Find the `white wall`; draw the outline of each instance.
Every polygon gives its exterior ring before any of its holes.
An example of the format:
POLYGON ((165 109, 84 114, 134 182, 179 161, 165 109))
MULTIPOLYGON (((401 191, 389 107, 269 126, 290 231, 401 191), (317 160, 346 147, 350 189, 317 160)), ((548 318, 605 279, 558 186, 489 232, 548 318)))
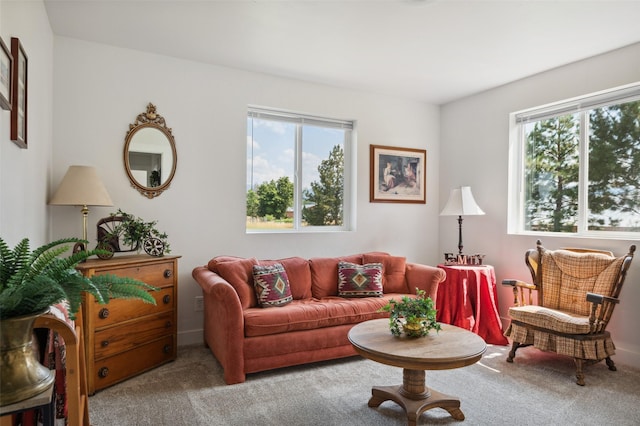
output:
MULTIPOLYGON (((201 291, 190 275, 193 268, 222 253, 263 258, 334 256, 373 250, 381 250, 407 257, 410 261, 434 264, 440 259, 438 243, 439 108, 416 102, 266 76, 55 36, 54 97, 54 176, 52 188, 57 185, 70 164, 83 164, 96 166, 115 204, 114 208, 93 208, 89 218, 89 238, 95 242, 95 222, 118 208, 149 220, 158 220, 158 228, 168 233, 173 253, 181 255, 179 279, 179 343, 201 342, 202 315, 194 311, 194 298, 201 291), (246 113, 248 104, 260 105, 358 121, 357 148, 357 228, 355 232, 337 233, 245 235, 246 113), (178 162, 175 176, 170 188, 158 198, 148 200, 130 186, 123 164, 123 145, 128 126, 151 101, 172 129, 176 142, 178 162), (369 144, 388 145, 427 149, 427 205, 369 203, 369 144)), ((55 237, 79 234, 80 213, 74 207, 57 207, 51 210, 55 237)))
POLYGON ((28 57, 28 118, 27 125, 28 149, 22 149, 10 140, 10 111, 0 110, 0 235, 11 248, 24 237, 29 237, 32 248, 49 241, 48 224, 47 192, 51 175, 52 129, 52 93, 53 37, 44 6, 41 2, 24 2, 0 1, 0 35, 10 50, 12 37, 19 38, 28 57))
MULTIPOLYGON (((526 249, 535 247, 536 237, 507 235, 508 113, 629 83, 640 81, 640 43, 629 47, 556 69, 445 105, 441 110, 440 202, 443 207, 450 189, 462 185, 471 185, 477 202, 486 212, 485 216, 465 217, 463 224, 465 252, 479 252, 487 254, 486 262, 495 265, 498 282, 508 277, 531 280, 523 260, 526 249)), ((640 260, 636 259, 632 266, 622 293, 622 302, 616 309, 610 326, 617 348, 616 360, 640 366, 640 334, 636 331, 640 320, 640 312, 637 308, 640 304, 640 260)), ((638 244, 638 240, 614 240, 543 237, 542 242, 549 248, 572 246, 608 249, 619 255, 626 254, 631 244, 638 244)), ((440 242, 441 251, 454 251, 457 244, 457 223, 454 217, 444 217, 439 220, 441 225, 440 242)), ((499 286, 500 311, 504 319, 513 300, 511 290, 499 286)))

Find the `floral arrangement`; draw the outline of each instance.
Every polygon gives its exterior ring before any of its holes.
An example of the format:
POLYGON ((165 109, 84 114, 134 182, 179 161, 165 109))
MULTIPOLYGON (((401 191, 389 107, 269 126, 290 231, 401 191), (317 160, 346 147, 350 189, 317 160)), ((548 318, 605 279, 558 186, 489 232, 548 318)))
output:
POLYGON ((433 300, 426 296, 426 291, 416 288, 416 297, 403 296, 400 301, 391 299, 388 304, 382 307, 379 311, 390 312, 389 323, 390 331, 394 336, 399 337, 403 332, 410 337, 423 337, 429 334, 430 330, 434 329, 437 331, 441 330, 441 326, 436 320, 436 311, 433 300))

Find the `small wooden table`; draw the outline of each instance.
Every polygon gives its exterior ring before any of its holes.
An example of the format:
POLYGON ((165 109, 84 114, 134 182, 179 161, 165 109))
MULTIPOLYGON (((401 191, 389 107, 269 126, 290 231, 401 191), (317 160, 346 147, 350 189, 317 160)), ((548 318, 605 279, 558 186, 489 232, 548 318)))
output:
POLYGON ((464 415, 460 409, 460 399, 427 388, 425 380, 426 376, 425 370, 438 370, 459 368, 473 364, 480 360, 486 349, 486 344, 483 339, 471 332, 452 325, 442 324, 442 330, 438 332, 431 330, 428 336, 420 338, 395 337, 389 332, 389 319, 379 319, 363 322, 353 327, 349 332, 348 337, 355 350, 364 357, 380 363, 403 368, 403 384, 394 386, 373 386, 372 395, 368 403, 369 407, 378 407, 383 401, 392 400, 404 408, 407 414, 409 426, 415 426, 418 418, 424 411, 438 407, 446 409, 455 420, 464 420, 464 415))

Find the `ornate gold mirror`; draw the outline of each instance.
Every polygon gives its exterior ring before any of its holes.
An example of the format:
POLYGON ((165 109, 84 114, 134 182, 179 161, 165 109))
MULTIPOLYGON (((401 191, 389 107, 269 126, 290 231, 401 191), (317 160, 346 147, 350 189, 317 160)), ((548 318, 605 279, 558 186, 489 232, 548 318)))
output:
POLYGON ((171 128, 167 127, 164 118, 156 112, 156 107, 150 102, 145 112, 138 115, 135 122, 131 124, 125 138, 124 155, 125 170, 130 180, 132 187, 136 188, 141 194, 149 198, 153 198, 160 195, 164 190, 168 189, 176 170, 177 158, 175 143, 171 128))

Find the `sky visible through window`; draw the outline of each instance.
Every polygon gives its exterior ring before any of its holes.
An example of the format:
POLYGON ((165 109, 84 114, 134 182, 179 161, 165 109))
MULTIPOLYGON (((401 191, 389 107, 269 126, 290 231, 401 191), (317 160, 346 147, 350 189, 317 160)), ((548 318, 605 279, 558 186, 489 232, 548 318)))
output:
MULTIPOLYGON (((295 168, 294 164, 295 156, 295 146, 296 124, 290 123, 252 118, 247 119, 247 189, 255 188, 262 183, 277 179, 286 175, 293 183, 295 168)), ((302 162, 302 189, 309 189, 311 182, 319 180, 318 167, 322 160, 326 159, 335 145, 344 146, 344 130, 304 125, 303 129, 302 162)))

